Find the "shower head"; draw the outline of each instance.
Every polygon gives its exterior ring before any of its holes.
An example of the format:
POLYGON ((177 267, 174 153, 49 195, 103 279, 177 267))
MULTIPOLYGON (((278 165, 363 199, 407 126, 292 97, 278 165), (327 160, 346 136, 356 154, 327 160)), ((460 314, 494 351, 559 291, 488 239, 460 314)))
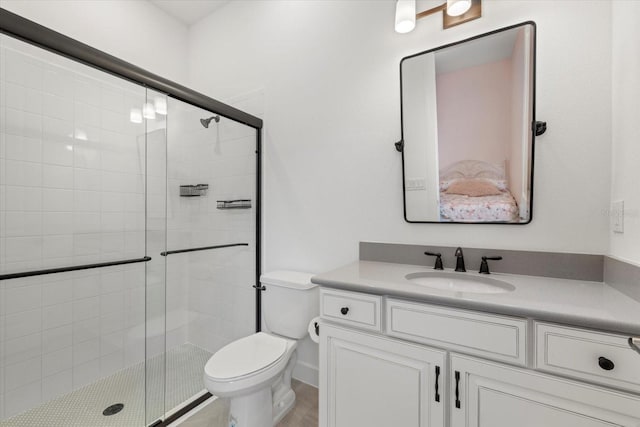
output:
POLYGON ((213 119, 216 123, 220 121, 220 116, 216 115, 205 119, 200 119, 200 123, 206 128, 208 128, 210 124, 210 123, 213 119))

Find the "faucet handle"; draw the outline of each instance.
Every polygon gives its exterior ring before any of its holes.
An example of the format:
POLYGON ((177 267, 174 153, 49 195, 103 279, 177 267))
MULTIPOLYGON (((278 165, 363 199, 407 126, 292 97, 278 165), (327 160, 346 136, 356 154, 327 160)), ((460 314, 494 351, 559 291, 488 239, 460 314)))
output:
POLYGON ((504 259, 500 256, 496 256, 492 257, 482 256, 482 261, 480 267, 479 273, 484 274, 490 274, 488 263, 487 261, 490 260, 500 260, 504 259))
POLYGON ((430 256, 434 256, 436 257, 434 269, 437 270, 443 270, 443 265, 441 257, 441 253, 424 252, 424 254, 430 256))

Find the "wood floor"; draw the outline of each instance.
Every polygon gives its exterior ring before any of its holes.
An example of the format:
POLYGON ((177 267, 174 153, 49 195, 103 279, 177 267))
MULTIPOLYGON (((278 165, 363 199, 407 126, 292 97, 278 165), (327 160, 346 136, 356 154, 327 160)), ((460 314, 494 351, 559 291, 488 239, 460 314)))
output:
MULTIPOLYGON (((318 427, 318 389, 294 379, 291 386, 296 394, 296 402, 294 407, 282 420, 276 427, 318 427)), ((184 421, 180 421, 170 426, 183 427, 228 427, 228 417, 229 405, 227 399, 218 399, 213 402, 192 415, 184 421)))

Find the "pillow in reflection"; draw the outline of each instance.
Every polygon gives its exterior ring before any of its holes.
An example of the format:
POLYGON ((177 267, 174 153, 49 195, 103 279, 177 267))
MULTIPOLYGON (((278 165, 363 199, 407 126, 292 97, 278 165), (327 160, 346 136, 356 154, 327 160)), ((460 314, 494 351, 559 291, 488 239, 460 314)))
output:
POLYGON ((450 183, 445 193, 450 194, 455 194, 466 195, 472 197, 478 197, 496 195, 503 193, 495 184, 488 180, 480 179, 461 179, 450 183))

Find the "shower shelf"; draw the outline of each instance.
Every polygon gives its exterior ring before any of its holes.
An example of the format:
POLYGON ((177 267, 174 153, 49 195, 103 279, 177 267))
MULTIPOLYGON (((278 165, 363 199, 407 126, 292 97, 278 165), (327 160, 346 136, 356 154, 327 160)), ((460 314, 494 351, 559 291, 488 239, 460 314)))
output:
POLYGON ((250 209, 252 206, 250 199, 240 199, 236 200, 217 200, 217 209, 250 209))
POLYGON ((208 190, 208 184, 198 184, 194 185, 180 185, 180 197, 194 197, 205 196, 208 190))

